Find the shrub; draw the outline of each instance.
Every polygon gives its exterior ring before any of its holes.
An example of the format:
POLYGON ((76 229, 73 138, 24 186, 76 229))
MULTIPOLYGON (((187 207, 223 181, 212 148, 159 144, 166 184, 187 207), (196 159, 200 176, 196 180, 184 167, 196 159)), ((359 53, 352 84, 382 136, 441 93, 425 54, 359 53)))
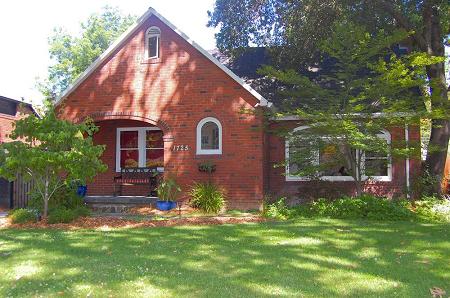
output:
POLYGON ((90 216, 91 214, 91 209, 85 205, 81 206, 80 206, 75 209, 74 210, 78 218, 79 216, 83 217, 90 216))
POLYGON ((15 209, 10 212, 9 216, 11 220, 12 223, 20 224, 30 222, 36 222, 37 220, 37 215, 35 210, 25 209, 15 209))
POLYGON ((438 199, 431 197, 427 197, 420 201, 416 201, 414 207, 410 201, 404 200, 391 200, 366 194, 356 198, 345 197, 332 201, 324 199, 319 199, 306 204, 299 205, 289 209, 284 203, 284 198, 264 208, 264 216, 279 219, 284 219, 300 217, 325 217, 343 219, 360 219, 383 220, 391 221, 406 220, 433 222, 450 222, 450 200, 446 199, 438 199))
POLYGON ((207 213, 218 213, 224 207, 225 203, 225 197, 223 189, 211 182, 205 183, 195 183, 192 187, 189 193, 192 198, 191 201, 191 206, 199 209, 207 213))
POLYGON ((271 204, 264 203, 263 214, 264 218, 265 217, 277 219, 282 219, 280 220, 287 219, 289 216, 289 209, 285 202, 285 198, 282 198, 277 201, 271 204))
POLYGON ((394 201, 369 195, 364 195, 355 198, 345 197, 332 201, 324 199, 319 199, 306 204, 299 205, 292 208, 288 208, 282 205, 280 201, 270 205, 267 207, 266 216, 274 218, 317 217, 324 217, 344 219, 363 219, 386 220, 410 220, 414 218, 414 214, 410 209, 410 204, 406 201, 394 201))
POLYGON ((414 209, 418 217, 422 220, 428 221, 445 222, 450 222, 450 199, 441 199, 434 197, 425 197, 418 201, 414 202, 414 209))
MULTIPOLYGON (((57 190, 56 190, 49 201, 49 209, 53 209, 57 208, 62 207, 69 209, 76 209, 82 206, 86 206, 84 204, 83 198, 77 195, 75 186, 65 185, 57 190)), ((27 205, 31 208, 39 210, 42 214, 44 203, 41 195, 36 192, 31 192, 31 197, 27 205)))
POLYGON ((436 195, 435 194, 435 190, 434 186, 440 183, 438 178, 434 175, 432 173, 429 169, 424 169, 420 175, 415 177, 412 182, 412 189, 415 197, 430 196, 436 195))
POLYGON ((60 207, 50 210, 48 218, 48 223, 52 224, 57 223, 68 223, 72 221, 76 218, 78 217, 78 215, 75 209, 68 209, 64 207, 60 207))
POLYGON ((174 178, 167 178, 169 179, 165 179, 158 185, 157 190, 158 196, 160 200, 165 201, 176 201, 177 198, 181 190, 180 186, 177 183, 174 178))

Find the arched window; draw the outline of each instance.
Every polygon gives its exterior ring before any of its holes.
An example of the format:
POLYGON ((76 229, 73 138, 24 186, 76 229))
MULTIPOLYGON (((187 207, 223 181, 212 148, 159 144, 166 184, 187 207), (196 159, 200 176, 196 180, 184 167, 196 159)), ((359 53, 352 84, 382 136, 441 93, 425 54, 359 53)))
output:
POLYGON ((197 149, 196 150, 197 154, 222 154, 222 127, 220 122, 216 118, 208 117, 203 119, 198 123, 196 133, 196 145, 197 149))
POLYGON ((155 59, 160 57, 160 40, 161 32, 159 28, 154 26, 147 29, 145 37, 146 37, 145 44, 146 42, 145 49, 145 58, 148 59, 155 59))

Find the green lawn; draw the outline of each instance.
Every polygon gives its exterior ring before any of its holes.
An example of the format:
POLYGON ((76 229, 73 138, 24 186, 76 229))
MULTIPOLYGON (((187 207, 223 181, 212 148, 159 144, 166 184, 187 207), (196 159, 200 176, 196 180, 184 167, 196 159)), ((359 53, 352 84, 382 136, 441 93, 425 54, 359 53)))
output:
POLYGON ((317 297, 430 297, 429 288, 438 287, 447 291, 446 298, 450 293, 450 225, 327 220, 303 220, 292 222, 237 225, 104 230, 100 231, 83 230, 73 231, 43 230, 0 230, 0 297, 55 296, 131 297, 135 296, 246 297, 294 296, 317 297))

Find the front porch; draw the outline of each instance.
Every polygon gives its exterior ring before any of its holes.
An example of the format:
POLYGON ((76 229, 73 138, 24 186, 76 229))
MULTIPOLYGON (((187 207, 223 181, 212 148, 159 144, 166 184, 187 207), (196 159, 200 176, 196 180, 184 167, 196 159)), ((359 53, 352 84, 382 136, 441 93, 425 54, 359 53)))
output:
POLYGON ((87 191, 89 198, 87 203, 96 207, 102 204, 112 205, 111 210, 122 209, 127 205, 149 204, 151 200, 143 198, 150 198, 156 195, 156 182, 154 181, 155 173, 163 174, 165 162, 164 131, 150 122, 118 118, 112 119, 95 119, 95 123, 99 127, 99 131, 93 136, 93 140, 96 145, 105 145, 105 150, 101 158, 108 168, 106 172, 98 174, 92 182, 88 184, 87 191))

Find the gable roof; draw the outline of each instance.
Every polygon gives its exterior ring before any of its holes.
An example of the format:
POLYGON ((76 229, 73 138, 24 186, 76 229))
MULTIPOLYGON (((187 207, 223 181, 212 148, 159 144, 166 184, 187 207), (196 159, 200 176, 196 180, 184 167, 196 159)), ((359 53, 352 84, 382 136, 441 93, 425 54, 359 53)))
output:
POLYGON ((26 103, 28 102, 21 101, 14 99, 3 96, 0 95, 0 104, 3 102, 9 102, 13 103, 17 105, 22 105, 30 109, 32 113, 38 117, 40 116, 38 114, 31 103, 26 103))
POLYGON ((208 59, 222 70, 235 81, 259 100, 259 106, 265 106, 270 107, 272 104, 243 80, 234 73, 205 50, 199 45, 161 15, 154 9, 151 7, 137 20, 138 21, 127 30, 104 52, 66 89, 57 99, 55 105, 58 105, 89 77, 105 60, 109 58, 111 54, 121 47, 128 38, 133 35, 144 22, 152 15, 156 17, 180 36, 208 59))

